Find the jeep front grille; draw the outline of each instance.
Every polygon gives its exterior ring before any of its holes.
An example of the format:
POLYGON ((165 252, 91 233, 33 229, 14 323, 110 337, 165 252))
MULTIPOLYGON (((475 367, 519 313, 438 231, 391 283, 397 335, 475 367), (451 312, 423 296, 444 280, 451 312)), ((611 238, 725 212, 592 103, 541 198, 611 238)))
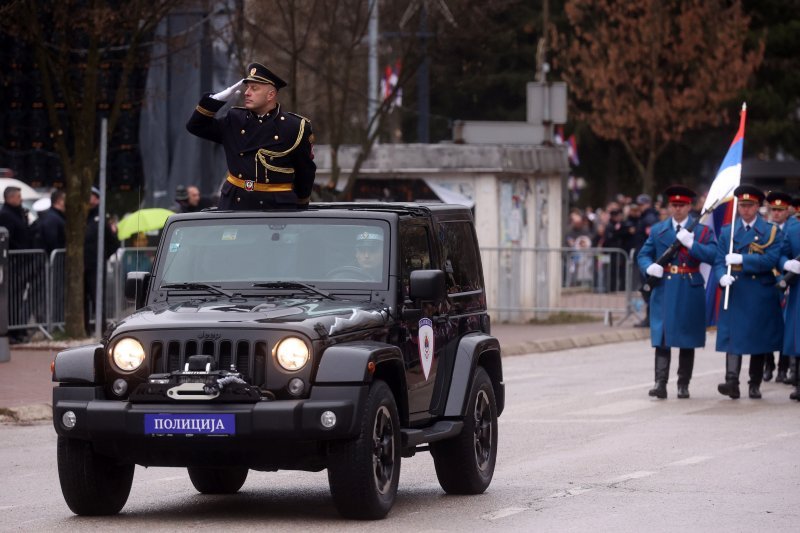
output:
POLYGON ((231 364, 241 373, 251 380, 251 384, 259 386, 265 382, 265 374, 267 351, 267 344, 263 341, 254 341, 241 339, 197 340, 193 339, 184 341, 174 340, 164 341, 160 340, 152 342, 150 351, 152 358, 152 368, 155 373, 168 373, 183 368, 189 356, 201 354, 212 356, 217 363, 217 369, 231 370, 231 364))

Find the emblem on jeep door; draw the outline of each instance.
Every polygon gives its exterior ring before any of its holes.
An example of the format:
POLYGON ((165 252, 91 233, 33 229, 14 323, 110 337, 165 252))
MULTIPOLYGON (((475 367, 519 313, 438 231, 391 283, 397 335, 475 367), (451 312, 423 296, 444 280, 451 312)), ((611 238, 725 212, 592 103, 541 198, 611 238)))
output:
POLYGON ((429 375, 433 359, 434 351, 434 339, 432 326, 432 322, 429 318, 424 318, 419 321, 418 338, 418 345, 420 360, 426 381, 429 375))

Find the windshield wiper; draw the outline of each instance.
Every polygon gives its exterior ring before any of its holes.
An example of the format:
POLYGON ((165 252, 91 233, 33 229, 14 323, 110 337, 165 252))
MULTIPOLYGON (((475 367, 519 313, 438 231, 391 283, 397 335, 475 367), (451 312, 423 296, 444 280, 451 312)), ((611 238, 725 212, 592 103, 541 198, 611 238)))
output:
POLYGON ((312 285, 295 281, 274 281, 272 282, 263 282, 255 283, 251 286, 258 287, 280 289, 301 289, 308 293, 309 292, 320 295, 326 298, 334 300, 335 298, 325 291, 317 288, 312 285))
POLYGON ((159 289, 197 290, 205 290, 228 297, 232 297, 234 295, 220 288, 208 283, 198 282, 185 282, 183 283, 172 283, 162 284, 159 289))

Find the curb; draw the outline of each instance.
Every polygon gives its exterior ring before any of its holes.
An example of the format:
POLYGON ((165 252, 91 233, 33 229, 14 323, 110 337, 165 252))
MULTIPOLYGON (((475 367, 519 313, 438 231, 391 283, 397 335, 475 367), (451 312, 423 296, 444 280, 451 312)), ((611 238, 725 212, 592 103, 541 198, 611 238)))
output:
POLYGON ((650 328, 638 328, 625 330, 609 331, 598 334, 596 333, 571 337, 545 339, 538 341, 528 341, 507 346, 501 346, 502 356, 510 356, 557 351, 579 348, 584 348, 604 344, 641 340, 650 338, 650 328))
MULTIPOLYGON (((632 329, 620 330, 568 337, 545 339, 537 341, 528 341, 501 347, 503 356, 513 356, 567 350, 577 348, 583 348, 605 344, 640 340, 650 338, 650 328, 632 329)), ((48 404, 34 404, 9 408, 0 407, 0 422, 19 424, 24 424, 52 419, 52 406, 48 404)), ((46 349, 64 349, 68 347, 63 345, 56 347, 55 342, 45 347, 40 342, 35 345, 28 345, 28 347, 16 346, 15 349, 41 350, 46 349)))

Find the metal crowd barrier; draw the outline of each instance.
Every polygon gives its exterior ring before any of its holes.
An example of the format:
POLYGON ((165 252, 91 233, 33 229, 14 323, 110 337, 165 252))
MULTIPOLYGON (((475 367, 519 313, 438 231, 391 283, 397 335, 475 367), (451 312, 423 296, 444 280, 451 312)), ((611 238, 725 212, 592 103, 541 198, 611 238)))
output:
POLYGON ((48 324, 49 301, 50 289, 47 274, 48 259, 44 250, 9 250, 9 258, 8 273, 9 277, 8 294, 8 331, 37 328, 49 337, 48 324))
MULTIPOLYGON (((608 324, 622 322, 633 316, 641 317, 643 303, 636 289, 642 284, 633 253, 615 248, 481 248, 488 306, 494 320, 501 322, 525 322, 556 312, 602 314, 608 324)), ((48 258, 43 250, 10 251, 9 278, 9 330, 37 329, 48 335, 56 329, 63 329, 65 320, 65 250, 54 250, 48 258)), ((105 312, 107 320, 118 321, 134 310, 124 295, 124 284, 128 271, 150 271, 156 248, 122 248, 106 262, 105 312)))
POLYGON ((638 314, 641 300, 634 288, 640 285, 639 272, 635 265, 633 252, 615 248, 570 248, 488 247, 481 250, 488 304, 494 320, 502 322, 526 322, 556 312, 590 314, 601 313, 608 324, 612 323, 614 315, 624 315, 620 322, 638 314))

